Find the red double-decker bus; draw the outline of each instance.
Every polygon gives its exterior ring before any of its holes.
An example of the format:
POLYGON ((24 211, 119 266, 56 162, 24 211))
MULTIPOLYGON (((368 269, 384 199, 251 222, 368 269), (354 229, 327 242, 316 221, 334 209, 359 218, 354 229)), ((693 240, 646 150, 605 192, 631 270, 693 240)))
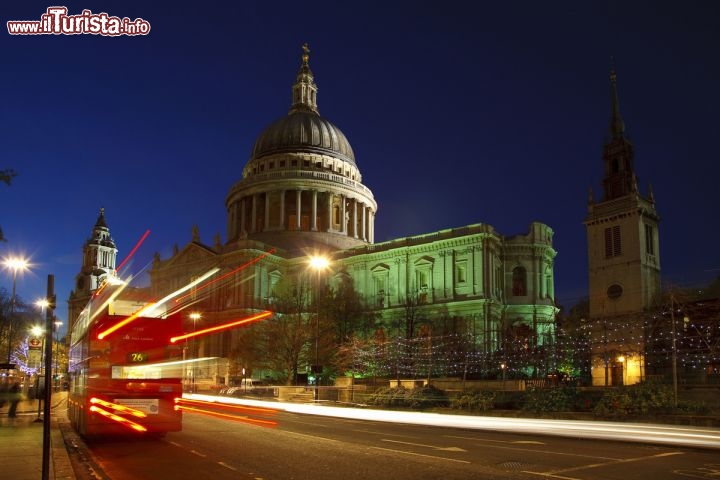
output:
POLYGON ((106 283, 94 295, 73 326, 70 337, 68 415, 71 423, 78 433, 86 437, 102 434, 123 434, 128 433, 161 435, 167 432, 182 430, 182 412, 175 407, 176 399, 182 396, 183 347, 171 344, 170 338, 182 334, 182 319, 179 313, 168 315, 153 309, 151 305, 139 299, 136 291, 119 284, 106 283))

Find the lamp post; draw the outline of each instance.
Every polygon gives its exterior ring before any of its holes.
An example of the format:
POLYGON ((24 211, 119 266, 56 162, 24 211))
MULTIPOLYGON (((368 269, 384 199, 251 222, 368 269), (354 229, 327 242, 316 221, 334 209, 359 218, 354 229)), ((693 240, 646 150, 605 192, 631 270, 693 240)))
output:
POLYGON ((320 310, 320 306, 319 302, 320 298, 320 276, 323 271, 328 268, 330 262, 326 257, 320 256, 312 256, 309 261, 309 265, 317 273, 316 296, 316 324, 315 347, 315 383, 314 398, 315 402, 319 401, 319 392, 320 370, 321 368, 319 362, 319 340, 320 330, 319 326, 320 310))
POLYGON ((678 399, 678 388, 677 365, 677 355, 676 332, 675 320, 674 311, 674 295, 671 294, 671 312, 672 334, 672 376, 674 400, 674 407, 677 407, 678 399))
MULTIPOLYGON (((31 330, 34 339, 40 338, 42 336, 43 340, 41 343, 40 357, 40 361, 36 376, 35 389, 35 394, 38 401, 37 417, 35 422, 41 422, 40 415, 41 417, 42 397, 40 394, 40 378, 42 371, 43 360, 44 346, 44 338, 43 331, 42 327, 38 326, 34 326, 31 330)), ((41 301, 40 301, 36 304, 41 305, 41 301)), ((47 387, 47 380, 46 383, 46 389, 47 387)))
POLYGON ((54 362, 55 369, 54 367, 53 383, 54 391, 58 391, 58 383, 59 361, 59 329, 61 325, 62 327, 62 322, 57 320, 54 322, 55 330, 55 352, 54 354, 55 358, 54 362))
POLYGON ((12 331, 16 300, 16 280, 18 271, 25 271, 28 267, 28 263, 25 259, 16 257, 10 257, 5 259, 4 264, 6 268, 12 270, 13 274, 11 305, 10 314, 8 321, 8 343, 7 364, 11 363, 12 345, 12 331))
MULTIPOLYGON (((197 358, 198 355, 196 350, 197 346, 195 337, 193 337, 192 340, 191 363, 192 361, 191 378, 191 393, 195 393, 196 384, 195 382, 197 358)), ((193 334, 196 330, 196 322, 203 316, 198 312, 192 312, 189 316, 193 321, 193 334)))

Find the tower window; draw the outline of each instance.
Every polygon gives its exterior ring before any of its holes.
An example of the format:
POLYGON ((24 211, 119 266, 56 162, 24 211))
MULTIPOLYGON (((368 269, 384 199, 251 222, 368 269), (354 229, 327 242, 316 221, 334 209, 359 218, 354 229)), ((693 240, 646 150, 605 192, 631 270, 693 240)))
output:
POLYGON ((655 255, 654 240, 654 229, 652 225, 645 224, 645 241, 646 253, 650 255, 655 255))
POLYGON ((622 252, 621 243, 621 235, 620 226, 615 226, 604 229, 605 245, 605 254, 606 258, 620 256, 622 252))

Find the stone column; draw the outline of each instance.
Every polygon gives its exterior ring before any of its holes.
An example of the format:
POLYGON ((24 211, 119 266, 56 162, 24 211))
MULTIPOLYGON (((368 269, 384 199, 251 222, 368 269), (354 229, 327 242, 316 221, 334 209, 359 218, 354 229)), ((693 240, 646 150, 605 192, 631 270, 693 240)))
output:
POLYGON ((271 192, 266 192, 265 195, 265 207, 264 222, 264 226, 263 230, 266 231, 270 229, 270 208, 271 192))
POLYGON ((285 194, 286 190, 284 188, 280 193, 280 212, 279 229, 284 231, 285 227, 285 194))
POLYGON ((333 231, 332 214, 332 200, 333 196, 331 192, 326 192, 327 198, 327 213, 326 211, 327 219, 327 231, 333 231))
POLYGON ((296 190, 296 230, 300 232, 301 226, 301 193, 302 193, 300 189, 296 190))
POLYGON ((347 233, 346 204, 346 198, 348 198, 344 195, 340 195, 341 202, 341 232, 346 234, 347 233))
POLYGON ((366 241, 368 240, 367 221, 367 207, 365 204, 361 204, 362 210, 362 240, 366 241))
POLYGON ((240 202, 240 226, 238 232, 237 232, 239 236, 242 236, 246 226, 246 199, 247 198, 243 197, 240 202))
POLYGON ((358 203, 356 199, 353 199, 353 210, 352 214, 353 222, 353 226, 352 231, 354 238, 358 238, 357 226, 358 222, 358 211, 357 209, 358 203))
POLYGON ((313 189, 312 191, 311 214, 311 226, 310 224, 311 231, 317 231, 317 190, 313 189))
POLYGON ((252 210, 251 219, 252 223, 250 231, 254 233, 256 231, 257 217, 257 194, 253 194, 252 199, 252 210))
POLYGON ((369 241, 370 243, 374 243, 374 219, 375 215, 373 211, 369 211, 369 241))

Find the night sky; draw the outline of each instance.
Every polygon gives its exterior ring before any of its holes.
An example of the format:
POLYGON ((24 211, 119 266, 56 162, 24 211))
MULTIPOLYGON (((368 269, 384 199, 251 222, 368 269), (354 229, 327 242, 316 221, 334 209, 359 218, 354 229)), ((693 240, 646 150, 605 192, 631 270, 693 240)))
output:
MULTIPOLYGON (((192 225, 198 225, 202 241, 211 246, 217 232, 226 240, 225 195, 241 175, 255 139, 268 124, 287 113, 304 42, 309 43, 321 114, 346 133, 365 183, 377 199, 376 242, 476 223, 488 223, 504 236, 526 233, 532 220, 548 224, 554 231, 556 291, 559 302, 568 308, 587 295, 586 214, 589 187, 600 197, 603 173, 602 150, 610 119, 609 74, 612 56, 617 73, 621 113, 636 150, 635 165, 643 195, 652 183, 660 217, 662 282, 681 287, 705 285, 720 274, 720 219, 717 214, 720 113, 720 3, 715 1, 519 2, 263 2, 251 1, 97 2, 60 2, 74 15, 86 10, 150 22, 151 30, 147 36, 54 35, 10 36, 4 24, 12 20, 38 20, 53 3, 30 1, 0 6, 4 31, 0 46, 0 169, 14 168, 18 174, 10 187, 0 184, 1 226, 8 241, 0 245, 0 257, 22 254, 30 258, 32 270, 17 278, 17 294, 28 303, 45 296, 47 274, 54 274, 58 299, 57 317, 66 322, 68 297, 81 264, 81 251, 102 206, 121 262, 147 230, 151 231, 127 272, 142 272, 157 251, 165 258, 191 240, 192 225)), ((1 272, 0 286, 11 292, 12 274, 1 272)))

